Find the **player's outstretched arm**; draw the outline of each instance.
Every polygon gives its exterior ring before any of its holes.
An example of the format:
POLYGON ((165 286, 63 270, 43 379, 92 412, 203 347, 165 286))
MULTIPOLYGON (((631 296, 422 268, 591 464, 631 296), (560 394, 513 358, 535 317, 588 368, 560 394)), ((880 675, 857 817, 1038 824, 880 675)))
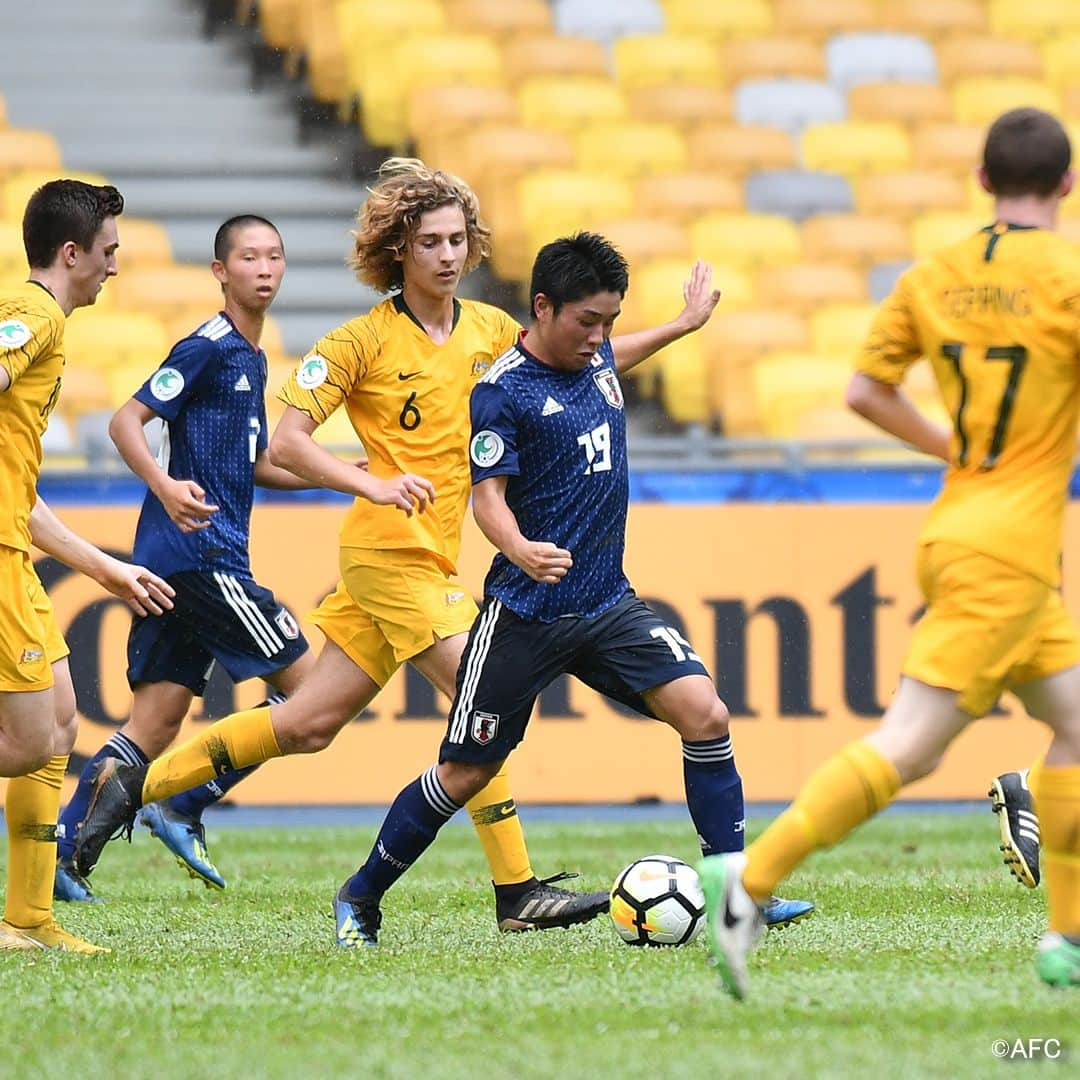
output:
POLYGON ((410 473, 382 480, 353 463, 346 462, 315 442, 312 436, 318 425, 308 414, 288 405, 271 438, 268 451, 270 463, 301 478, 310 485, 364 498, 379 505, 393 505, 410 516, 414 511, 423 512, 435 498, 434 486, 427 479, 410 473))
POLYGON ((881 381, 861 372, 855 372, 849 384, 844 398, 848 407, 887 433, 923 452, 947 462, 949 461, 949 432, 927 419, 898 387, 881 381))
POLYGON ((621 373, 634 367, 661 349, 682 337, 701 328, 711 316, 721 296, 721 291, 712 289, 712 266, 698 259, 692 268, 690 277, 684 284, 683 290, 685 305, 683 311, 670 322, 632 334, 612 336, 611 340, 616 369, 621 373))
POLYGON ((126 602, 138 615, 159 614, 173 607, 174 590, 166 581, 144 567, 114 558, 72 531, 60 521, 39 496, 31 512, 29 522, 32 541, 37 547, 74 569, 97 581, 104 588, 126 602))
POLYGON ((555 584, 564 577, 572 565, 572 553, 549 542, 529 540, 522 535, 516 517, 506 502, 505 495, 508 477, 501 475, 482 480, 473 487, 473 514, 482 532, 510 561, 539 583, 555 584))

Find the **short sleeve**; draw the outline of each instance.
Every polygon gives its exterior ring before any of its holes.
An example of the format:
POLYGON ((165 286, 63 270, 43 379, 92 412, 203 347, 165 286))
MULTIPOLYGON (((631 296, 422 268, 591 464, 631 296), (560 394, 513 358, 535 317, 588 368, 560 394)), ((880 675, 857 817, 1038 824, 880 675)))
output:
POLYGON ((508 393, 496 383, 480 382, 473 388, 470 399, 471 428, 470 449, 470 464, 473 485, 493 476, 518 474, 518 429, 516 411, 508 393))
POLYGON ((501 309, 495 309, 497 314, 493 340, 493 352, 497 356, 517 343, 522 328, 518 322, 501 309))
POLYGON ((923 356, 912 309, 912 292, 909 274, 904 274, 893 292, 881 305, 875 316, 865 343, 859 351, 856 362, 857 370, 880 382, 895 386, 901 383, 908 368, 923 356))
POLYGON ((281 401, 302 411, 319 425, 327 420, 349 395, 355 385, 366 373, 379 351, 378 339, 368 319, 361 317, 331 332, 318 341, 311 351, 303 357, 293 374, 279 391, 278 396, 281 401))
POLYGON ((164 362, 132 396, 151 409, 159 416, 168 421, 175 420, 196 391, 207 369, 212 366, 217 356, 217 345, 208 338, 195 335, 182 340, 175 345, 164 362))
POLYGON ((45 308, 22 299, 9 301, 0 306, 0 363, 8 374, 10 383, 14 384, 39 357, 50 352, 60 330, 56 321, 45 308))

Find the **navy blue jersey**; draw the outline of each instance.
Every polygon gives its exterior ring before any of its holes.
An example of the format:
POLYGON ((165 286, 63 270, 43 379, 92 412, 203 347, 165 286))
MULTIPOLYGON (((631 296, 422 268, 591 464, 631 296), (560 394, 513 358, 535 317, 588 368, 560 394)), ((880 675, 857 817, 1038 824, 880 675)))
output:
POLYGON ((196 481, 205 491, 205 501, 219 507, 206 529, 184 535, 171 521, 154 493, 146 493, 136 531, 133 559, 163 576, 190 570, 217 570, 249 577, 249 524, 254 492, 254 465, 257 454, 267 446, 265 402, 266 362, 263 352, 252 347, 222 312, 175 345, 162 365, 133 396, 165 420, 159 462, 172 478, 196 481))
POLYGON ((622 568, 628 498, 628 478, 623 400, 610 343, 605 340, 589 367, 577 372, 563 372, 542 363, 517 344, 502 355, 472 391, 470 456, 473 485, 496 475, 508 475, 506 499, 523 535, 531 541, 548 541, 570 551, 574 565, 557 585, 538 584, 498 553, 485 580, 485 595, 495 597, 522 619, 546 622, 568 615, 593 616, 614 605, 629 587, 622 568))

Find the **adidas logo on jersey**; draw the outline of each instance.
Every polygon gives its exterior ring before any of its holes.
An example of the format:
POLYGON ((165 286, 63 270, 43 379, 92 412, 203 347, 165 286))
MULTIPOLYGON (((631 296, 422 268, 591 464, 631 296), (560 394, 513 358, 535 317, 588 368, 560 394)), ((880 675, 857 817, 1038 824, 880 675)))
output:
POLYGON ((234 391, 251 391, 251 386, 246 373, 241 375, 234 385, 234 391))
POLYGON ((542 409, 542 416, 549 416, 564 411, 563 406, 548 395, 542 409))

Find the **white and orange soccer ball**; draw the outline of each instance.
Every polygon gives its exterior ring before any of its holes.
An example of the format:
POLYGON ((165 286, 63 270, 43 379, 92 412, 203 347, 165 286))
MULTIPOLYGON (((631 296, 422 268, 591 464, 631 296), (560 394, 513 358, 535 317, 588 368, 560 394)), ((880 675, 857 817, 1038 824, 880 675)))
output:
POLYGON ((628 945, 665 946, 684 945, 694 940, 705 923, 705 900, 698 875, 692 867, 673 856, 656 854, 644 857, 633 862, 617 875, 611 891, 610 914, 617 933, 628 945))

